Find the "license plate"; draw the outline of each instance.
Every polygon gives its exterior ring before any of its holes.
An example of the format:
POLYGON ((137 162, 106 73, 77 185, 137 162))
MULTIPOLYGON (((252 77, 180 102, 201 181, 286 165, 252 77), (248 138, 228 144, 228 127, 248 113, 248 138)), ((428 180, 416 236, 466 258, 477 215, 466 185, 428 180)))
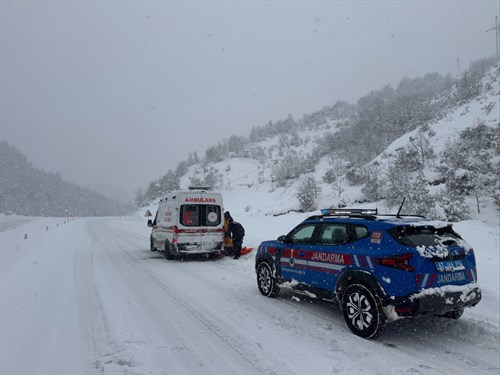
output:
POLYGON ((435 263, 437 271, 440 272, 451 272, 463 270, 466 268, 463 265, 462 260, 454 260, 452 261, 443 261, 437 262, 435 263))

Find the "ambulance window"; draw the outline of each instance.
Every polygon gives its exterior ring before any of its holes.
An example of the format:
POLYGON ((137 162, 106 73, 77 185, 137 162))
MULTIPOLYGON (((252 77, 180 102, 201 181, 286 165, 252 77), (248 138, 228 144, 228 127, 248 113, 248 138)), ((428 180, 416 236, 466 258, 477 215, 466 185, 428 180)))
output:
POLYGON ((220 224, 221 222, 221 215, 220 206, 216 206, 206 205, 204 207, 204 225, 209 226, 216 226, 220 224))
POLYGON ((180 223, 185 226, 199 226, 199 208, 201 208, 197 205, 182 205, 181 207, 180 218, 180 223))
POLYGON ((180 212, 180 224, 184 226, 196 227, 203 226, 215 226, 220 225, 221 221, 221 207, 216 205, 197 205, 182 205, 180 212))
POLYGON ((155 219, 159 225, 165 221, 164 218, 165 207, 161 205, 157 212, 156 219, 155 219))

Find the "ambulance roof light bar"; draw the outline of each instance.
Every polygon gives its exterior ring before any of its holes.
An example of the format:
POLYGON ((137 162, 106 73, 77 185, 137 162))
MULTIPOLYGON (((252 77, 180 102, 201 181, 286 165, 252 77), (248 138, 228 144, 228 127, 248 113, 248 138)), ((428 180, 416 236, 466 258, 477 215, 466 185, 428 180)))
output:
POLYGON ((210 190, 210 187, 206 186, 190 186, 189 185, 188 190, 206 190, 206 191, 210 190))

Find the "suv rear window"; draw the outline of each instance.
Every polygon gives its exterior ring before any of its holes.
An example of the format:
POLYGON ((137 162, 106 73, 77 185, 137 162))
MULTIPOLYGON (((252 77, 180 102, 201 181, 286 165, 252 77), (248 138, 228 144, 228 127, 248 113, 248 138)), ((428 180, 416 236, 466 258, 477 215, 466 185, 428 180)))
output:
POLYGON ((402 227, 396 227, 388 230, 389 234, 400 244, 411 247, 424 246, 452 245, 462 238, 449 226, 440 228, 428 226, 406 226, 402 227))
POLYGON ((221 222, 221 210, 220 206, 212 205, 197 205, 181 205, 180 214, 180 223, 185 226, 193 227, 206 226, 218 226, 221 222))

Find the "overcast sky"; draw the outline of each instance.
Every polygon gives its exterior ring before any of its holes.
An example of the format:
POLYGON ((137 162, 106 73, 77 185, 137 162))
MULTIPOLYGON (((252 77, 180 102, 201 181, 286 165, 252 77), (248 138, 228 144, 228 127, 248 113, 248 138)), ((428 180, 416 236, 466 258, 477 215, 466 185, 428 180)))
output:
POLYGON ((492 27, 499 12, 500 1, 297 1, 293 2, 181 1, 2 1, 1 6, 1 138, 20 149, 36 167, 60 173, 64 179, 86 186, 103 184, 119 188, 130 193, 166 173, 195 150, 202 157, 206 148, 234 134, 248 136, 251 127, 286 118, 289 113, 296 119, 343 99, 353 103, 360 97, 390 82, 394 88, 403 77, 418 77, 430 72, 457 74, 457 58, 461 69, 466 69, 472 60, 495 55, 495 34, 485 31, 492 27))

